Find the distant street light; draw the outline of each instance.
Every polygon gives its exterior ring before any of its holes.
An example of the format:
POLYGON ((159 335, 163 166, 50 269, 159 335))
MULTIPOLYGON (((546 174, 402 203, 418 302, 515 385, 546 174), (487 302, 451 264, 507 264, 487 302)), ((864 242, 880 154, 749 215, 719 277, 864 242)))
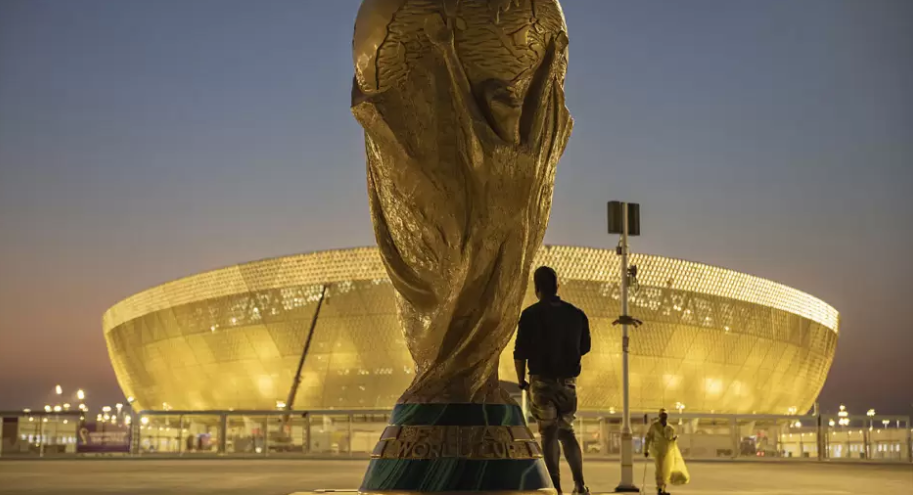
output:
POLYGON ((55 389, 55 393, 58 395, 62 395, 63 391, 61 385, 56 385, 55 389))
POLYGON ((85 400, 85 392, 81 389, 80 388, 77 392, 77 398, 81 401, 85 400))

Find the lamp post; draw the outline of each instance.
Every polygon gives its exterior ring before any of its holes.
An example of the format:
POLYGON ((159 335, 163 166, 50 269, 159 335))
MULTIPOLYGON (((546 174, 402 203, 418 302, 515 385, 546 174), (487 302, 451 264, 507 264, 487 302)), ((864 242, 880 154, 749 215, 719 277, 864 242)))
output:
POLYGON ((622 324, 622 359, 623 393, 622 453, 621 460, 621 480, 614 492, 640 492, 634 484, 633 465, 633 438, 630 419, 629 394, 629 367, 628 363, 629 345, 628 326, 632 325, 636 328, 641 322, 628 315, 628 294, 629 276, 636 276, 636 267, 628 268, 628 238, 632 235, 636 236, 640 234, 640 225, 639 204, 611 201, 608 205, 608 228, 609 234, 620 234, 620 241, 617 248, 617 253, 620 257, 621 315, 612 325, 622 324))
POLYGON ((866 414, 869 419, 869 427, 867 432, 863 435, 866 459, 871 459, 872 457, 871 446, 874 418, 877 412, 873 409, 869 409, 866 414))

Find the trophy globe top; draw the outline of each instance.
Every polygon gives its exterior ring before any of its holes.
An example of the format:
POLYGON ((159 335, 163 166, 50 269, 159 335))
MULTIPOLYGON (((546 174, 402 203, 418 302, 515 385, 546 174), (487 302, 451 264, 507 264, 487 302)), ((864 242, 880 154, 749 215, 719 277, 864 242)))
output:
POLYGON ((368 95, 385 91, 399 84, 428 56, 432 48, 426 29, 430 17, 435 16, 444 20, 448 29, 453 31, 452 41, 472 86, 477 89, 496 81, 509 88, 509 92, 522 95, 545 56, 550 43, 558 36, 566 33, 566 24, 559 0, 364 0, 357 15, 353 39, 353 59, 356 83, 363 94, 368 95))

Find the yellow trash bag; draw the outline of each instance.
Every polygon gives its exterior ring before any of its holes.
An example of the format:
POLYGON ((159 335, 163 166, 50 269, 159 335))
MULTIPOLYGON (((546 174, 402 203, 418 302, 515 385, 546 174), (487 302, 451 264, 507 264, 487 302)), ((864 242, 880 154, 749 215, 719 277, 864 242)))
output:
POLYGON ((672 465, 670 481, 671 485, 682 485, 690 483, 690 475, 677 444, 677 442, 673 442, 670 454, 672 458, 672 465))

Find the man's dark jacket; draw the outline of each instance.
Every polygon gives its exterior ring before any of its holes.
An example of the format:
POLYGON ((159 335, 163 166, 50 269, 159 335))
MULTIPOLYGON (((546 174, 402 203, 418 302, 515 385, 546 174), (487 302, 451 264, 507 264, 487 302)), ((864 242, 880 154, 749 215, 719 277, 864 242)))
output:
POLYGON ((545 378, 571 378, 579 376, 581 369, 580 361, 582 356, 590 352, 591 340, 588 319, 584 312, 571 304, 563 301, 558 296, 539 301, 526 309, 521 314, 514 353, 514 360, 528 360, 529 374, 545 378))

